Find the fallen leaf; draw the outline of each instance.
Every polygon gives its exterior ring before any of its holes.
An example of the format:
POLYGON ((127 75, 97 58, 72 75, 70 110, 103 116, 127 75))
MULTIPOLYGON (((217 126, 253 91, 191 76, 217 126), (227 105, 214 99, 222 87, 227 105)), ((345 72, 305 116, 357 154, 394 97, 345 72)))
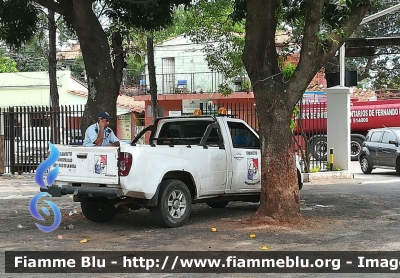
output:
POLYGON ((267 246, 263 246, 259 248, 262 250, 268 250, 272 248, 272 247, 267 246))
POLYGON ((255 238, 257 236, 254 234, 250 234, 250 238, 255 238))
POLYGON ((211 232, 216 232, 218 230, 215 228, 211 228, 211 232))
POLYGON ((89 241, 87 239, 83 239, 78 242, 82 243, 87 243, 89 241))

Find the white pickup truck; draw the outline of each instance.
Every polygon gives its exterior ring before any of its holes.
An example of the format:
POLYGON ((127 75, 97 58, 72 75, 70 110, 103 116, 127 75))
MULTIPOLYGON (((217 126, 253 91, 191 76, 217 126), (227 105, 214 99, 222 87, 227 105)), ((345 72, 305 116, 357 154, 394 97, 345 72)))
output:
MULTIPOLYGON (((223 208, 231 201, 239 201, 258 202, 260 198, 261 176, 261 165, 260 146, 258 134, 244 121, 224 116, 189 116, 185 117, 170 117, 160 118, 152 125, 147 127, 129 144, 123 144, 119 147, 91 147, 55 145, 61 153, 57 163, 60 167, 57 179, 47 191, 54 197, 72 193, 75 201, 81 203, 82 212, 89 220, 98 222, 111 220, 115 215, 119 206, 127 206, 133 210, 142 207, 149 208, 160 225, 168 227, 178 227, 184 224, 190 215, 192 203, 205 203, 212 208, 223 208), (138 140, 147 133, 148 144, 137 144, 138 140), (239 136, 246 136, 246 140, 240 140, 239 136)), ((297 168, 299 189, 303 188, 303 178, 297 156, 292 159, 297 168)))

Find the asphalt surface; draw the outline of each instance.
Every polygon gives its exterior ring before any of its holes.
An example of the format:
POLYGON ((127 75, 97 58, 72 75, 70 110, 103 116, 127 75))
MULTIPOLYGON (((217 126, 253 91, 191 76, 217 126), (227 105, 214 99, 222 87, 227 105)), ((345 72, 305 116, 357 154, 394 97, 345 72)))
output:
MULTIPOLYGON (((51 199, 62 211, 62 223, 56 231, 46 234, 38 230, 28 208, 29 201, 38 191, 38 186, 34 183, 32 175, 14 176, 3 175, 0 179, 0 267, 1 277, 188 277, 189 274, 170 273, 160 274, 151 273, 141 274, 113 274, 109 273, 93 274, 20 274, 4 273, 5 265, 4 251, 51 251, 56 250, 79 251, 233 251, 239 254, 244 251, 272 252, 277 251, 398 251, 400 247, 398 232, 400 228, 400 205, 398 201, 400 194, 400 176, 393 171, 383 170, 375 170, 369 175, 362 174, 357 163, 352 161, 353 179, 320 180, 305 184, 301 194, 301 211, 305 221, 299 226, 276 226, 260 223, 248 222, 248 218, 257 210, 257 204, 236 202, 231 202, 225 209, 212 209, 203 204, 194 205, 189 221, 185 226, 174 229, 163 229, 155 225, 148 210, 129 211, 118 215, 109 223, 93 223, 85 219, 80 210, 79 204, 73 202, 69 196, 51 199), (262 246, 269 247, 268 251, 261 251, 262 246), (255 234, 256 238, 250 238, 249 234, 255 234), (83 239, 87 239, 87 243, 79 243, 83 239), (211 228, 215 228, 217 232, 211 232, 211 228)), ((277 273, 267 274, 248 273, 230 274, 226 273, 212 274, 194 274, 190 277, 338 277, 399 277, 396 273, 377 274, 356 273, 352 274, 290 273, 277 273)))

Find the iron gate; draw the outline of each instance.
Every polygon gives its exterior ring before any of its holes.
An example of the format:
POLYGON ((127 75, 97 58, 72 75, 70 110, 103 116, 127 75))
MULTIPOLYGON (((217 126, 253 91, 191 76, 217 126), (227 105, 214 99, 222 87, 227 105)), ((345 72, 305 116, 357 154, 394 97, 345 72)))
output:
POLYGON ((79 105, 71 106, 49 107, 45 106, 37 107, 31 106, 11 107, 0 109, 1 115, 0 120, 0 124, 4 139, 4 166, 5 172, 15 173, 30 172, 34 171, 41 162, 46 159, 48 152, 48 143, 51 142, 55 144, 81 144, 83 140, 80 129, 80 120, 84 111, 83 106, 79 105))

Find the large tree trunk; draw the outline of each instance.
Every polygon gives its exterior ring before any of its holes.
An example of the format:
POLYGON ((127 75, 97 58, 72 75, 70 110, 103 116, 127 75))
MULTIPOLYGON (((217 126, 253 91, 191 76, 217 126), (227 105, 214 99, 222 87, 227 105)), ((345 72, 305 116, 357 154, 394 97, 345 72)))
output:
POLYGON ((289 127, 290 123, 293 109, 287 106, 285 98, 282 98, 282 102, 274 96, 277 93, 281 93, 283 87, 272 82, 266 82, 260 85, 255 93, 257 105, 257 113, 260 130, 262 165, 260 205, 256 214, 261 217, 268 216, 280 221, 287 222, 298 222, 301 218, 299 202, 299 194, 297 178, 297 174, 295 166, 295 156, 292 139, 293 135, 289 127))
POLYGON ((247 2, 246 34, 243 61, 252 83, 256 104, 258 121, 260 130, 262 169, 260 204, 256 214, 261 217, 267 216, 280 221, 297 222, 301 219, 298 188, 296 174, 294 150, 292 146, 292 134, 290 130, 290 122, 295 102, 291 101, 287 89, 287 85, 282 82, 283 78, 279 69, 275 43, 276 17, 275 19, 276 1, 253 0, 247 2), (263 26, 261 29, 256 26, 263 26))
POLYGON ((50 94, 50 98, 52 110, 53 112, 51 120, 51 141, 56 144, 60 144, 59 119, 59 96, 57 82, 56 42, 56 31, 55 12, 51 10, 48 10, 48 16, 49 42, 48 62, 49 66, 49 72, 50 94))
POLYGON ((114 120, 111 120, 110 127, 115 131, 116 102, 119 91, 119 86, 111 61, 109 44, 105 33, 100 23, 92 9, 92 0, 73 0, 73 4, 74 8, 71 22, 77 34, 85 65, 86 72, 88 80, 88 89, 89 93, 81 125, 83 133, 89 125, 96 122, 97 115, 100 111, 105 111, 114 116, 114 120))
POLYGON ((152 102, 152 111, 153 123, 158 117, 158 109, 157 90, 156 71, 155 67, 154 54, 154 46, 153 33, 151 33, 147 35, 147 45, 148 67, 149 76, 150 90, 150 94, 152 102))

